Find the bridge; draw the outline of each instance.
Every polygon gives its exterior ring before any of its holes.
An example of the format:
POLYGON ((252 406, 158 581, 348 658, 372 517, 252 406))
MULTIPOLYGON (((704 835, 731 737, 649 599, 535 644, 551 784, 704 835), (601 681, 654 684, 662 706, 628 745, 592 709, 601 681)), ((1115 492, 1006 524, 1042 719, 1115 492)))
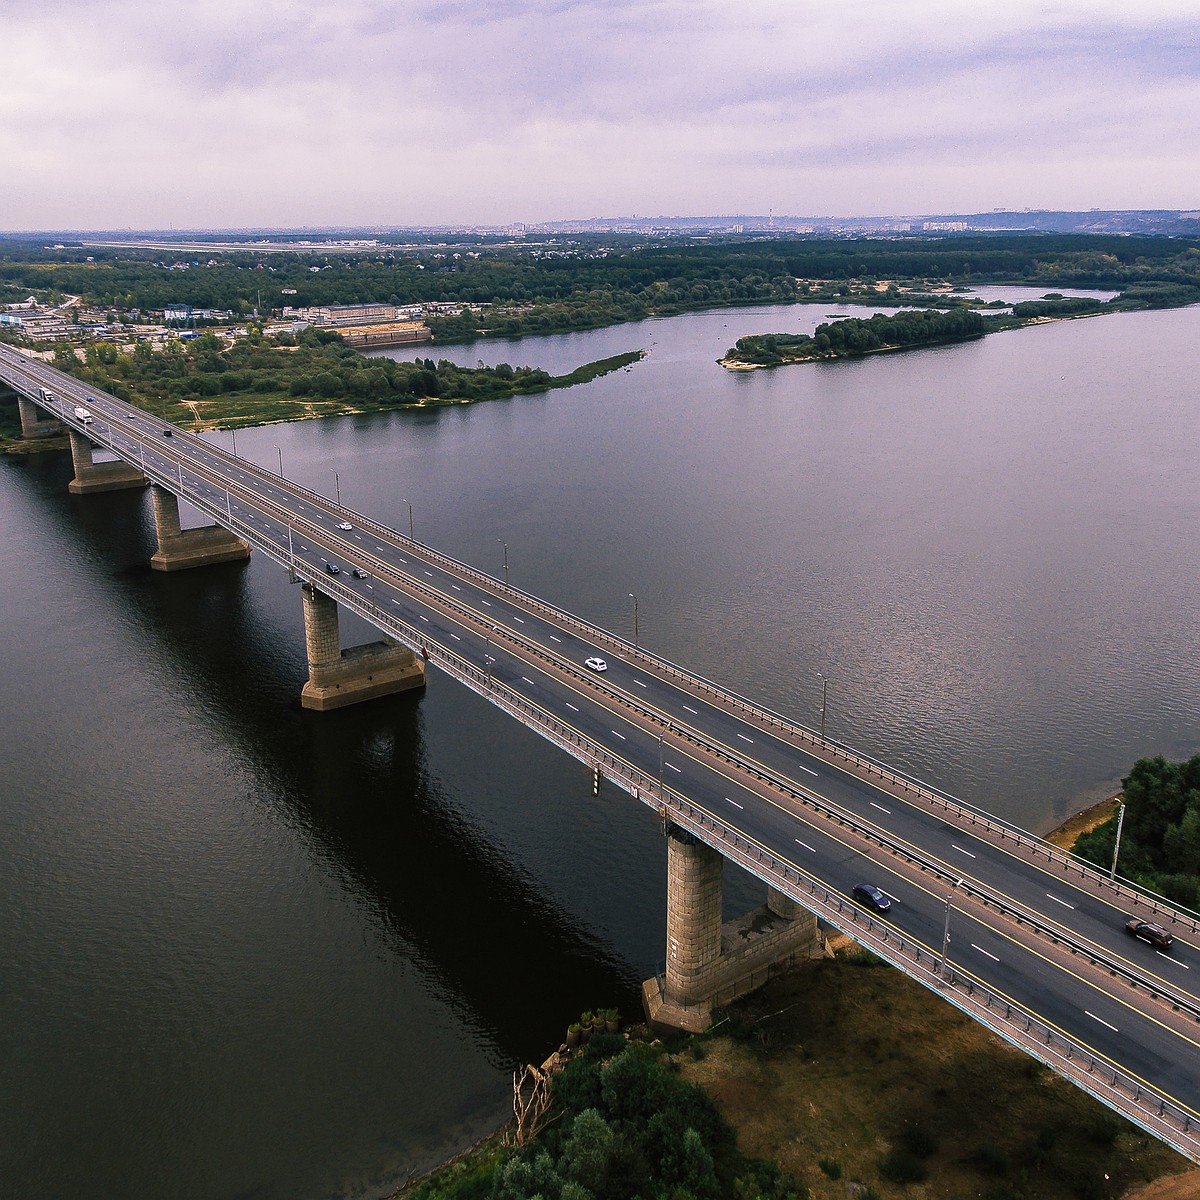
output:
POLYGON ((661 817, 669 863, 665 970, 642 986, 647 1016, 658 1025, 703 1030, 715 1007, 753 989, 784 965, 823 953, 825 929, 842 931, 1003 1038, 1190 1158, 1200 1163, 1200 919, 1017 828, 652 654, 635 639, 632 643, 416 541, 320 495, 7 347, 0 347, 0 380, 17 394, 25 435, 69 434, 78 493, 149 486, 158 540, 151 566, 174 571, 265 554, 301 586, 309 672, 301 703, 318 711, 423 686, 430 666, 456 679, 587 766, 594 788, 617 786, 661 817), (722 925, 723 864, 735 862, 767 885, 763 908, 722 925), (338 609, 351 609, 381 632, 381 642, 342 649, 338 609), (1129 917, 1159 922, 1175 936, 1169 953, 1125 935, 1129 917), (882 889, 892 906, 879 913, 854 900, 854 887, 864 880, 882 889), (180 499, 212 520, 200 529, 180 528, 180 499))

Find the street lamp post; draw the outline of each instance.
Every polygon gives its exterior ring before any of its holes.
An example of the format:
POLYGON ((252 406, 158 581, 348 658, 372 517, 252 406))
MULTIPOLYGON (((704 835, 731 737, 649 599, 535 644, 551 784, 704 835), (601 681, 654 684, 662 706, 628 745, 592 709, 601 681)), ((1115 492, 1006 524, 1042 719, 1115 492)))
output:
POLYGON ((405 499, 401 501, 406 504, 408 511, 410 534, 410 541, 415 541, 415 537, 413 531, 413 511, 412 504, 405 499))
POLYGON ((236 430, 231 430, 232 442, 233 449, 232 451, 235 458, 237 457, 236 438, 236 430))
POLYGON ((634 594, 629 592, 628 596, 634 601, 633 616, 633 624, 635 652, 639 651, 639 632, 638 609, 638 597, 634 594))
POLYGON ((283 475, 282 452, 280 446, 275 446, 278 457, 278 470, 279 476, 282 480, 283 475))
MULTIPOLYGON (((945 912, 943 938, 939 974, 944 974, 946 966, 948 951, 950 943, 950 916, 952 905, 952 898, 953 892, 948 892, 945 901, 945 912)), ((960 886, 963 880, 959 879, 954 884, 955 889, 960 886)))
POLYGON ((825 741, 826 718, 827 706, 827 694, 828 680, 822 673, 818 672, 817 675, 822 681, 822 695, 820 725, 820 740, 825 741))
POLYGON ((338 471, 331 468, 331 473, 334 473, 335 483, 335 489, 336 503, 338 507, 341 507, 340 490, 340 481, 338 471))
POLYGON ((504 579, 506 586, 509 584, 509 573, 508 550, 507 543, 501 539, 497 539, 503 548, 503 557, 504 579))
POLYGON ((1119 806, 1118 821, 1115 840, 1112 864, 1110 871, 1110 880, 1115 880, 1115 876, 1120 845, 1126 804, 1122 801, 1119 806))

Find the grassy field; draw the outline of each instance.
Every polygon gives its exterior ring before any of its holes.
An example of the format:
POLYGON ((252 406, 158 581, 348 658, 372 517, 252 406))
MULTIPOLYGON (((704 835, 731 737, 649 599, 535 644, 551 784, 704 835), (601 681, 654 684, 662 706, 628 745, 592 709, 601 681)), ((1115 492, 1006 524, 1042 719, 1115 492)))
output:
POLYGON ((835 957, 783 976, 735 1008, 715 1033, 688 1041, 675 1056, 686 1078, 705 1086, 737 1132, 743 1152, 772 1158, 807 1184, 812 1200, 843 1200, 848 1195, 895 1200, 1116 1200, 1147 1181, 1188 1170, 1188 1162, 1002 1041, 913 981, 847 942, 835 957))

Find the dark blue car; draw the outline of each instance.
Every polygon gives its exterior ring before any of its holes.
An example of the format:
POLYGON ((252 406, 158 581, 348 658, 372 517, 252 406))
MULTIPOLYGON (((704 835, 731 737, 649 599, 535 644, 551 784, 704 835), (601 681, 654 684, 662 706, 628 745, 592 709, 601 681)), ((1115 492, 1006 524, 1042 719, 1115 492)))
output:
POLYGON ((892 906, 892 899, 874 885, 866 883, 861 883, 854 886, 852 893, 853 899, 876 912, 881 913, 887 912, 892 906))

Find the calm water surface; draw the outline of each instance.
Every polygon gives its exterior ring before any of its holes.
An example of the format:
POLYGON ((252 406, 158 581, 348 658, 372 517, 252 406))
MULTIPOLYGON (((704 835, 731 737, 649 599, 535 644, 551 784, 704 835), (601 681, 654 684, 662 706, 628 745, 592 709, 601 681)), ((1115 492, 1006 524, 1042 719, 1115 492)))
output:
MULTIPOLYGON (((426 694, 322 716, 298 709, 305 654, 298 593, 266 559, 174 577, 149 572, 152 532, 145 495, 69 497, 65 454, 0 462, 3 641, 0 645, 0 949, 0 1174, 7 1194, 51 1198, 76 1193, 207 1198, 376 1196, 496 1123, 506 1112, 513 1063, 543 1057, 582 1008, 613 1004, 637 1013, 637 986, 663 955, 664 849, 651 815, 616 793, 592 801, 589 774, 448 680, 433 676, 426 694)), ((821 672, 829 677, 829 732, 1010 819, 1041 830, 1112 786, 1138 755, 1200 750, 1198 574, 1200 309, 1059 323, 951 348, 770 372, 726 373, 713 362, 744 333, 812 329, 833 307, 726 310, 573 335, 437 350, 439 356, 563 369, 629 349, 650 351, 639 365, 565 392, 424 414, 390 414, 240 431, 238 450, 310 486, 331 494, 335 469, 350 506, 403 529, 412 503, 417 537, 498 575, 507 543, 512 582, 629 635, 636 592, 643 643, 804 722, 818 719, 821 672)), ((730 889, 731 909, 757 902, 759 887, 739 878, 730 889)), ((346 618, 345 642, 372 636, 346 618)))

